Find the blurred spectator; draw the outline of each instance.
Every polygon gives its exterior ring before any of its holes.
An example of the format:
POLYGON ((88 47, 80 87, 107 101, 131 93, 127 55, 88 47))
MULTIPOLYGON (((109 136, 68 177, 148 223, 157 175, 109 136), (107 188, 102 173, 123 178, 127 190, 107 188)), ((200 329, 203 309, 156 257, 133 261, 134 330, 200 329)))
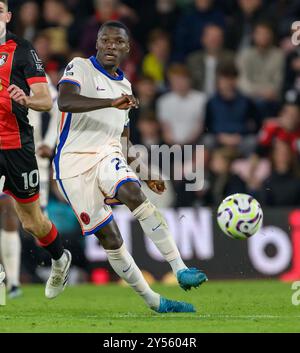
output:
POLYGON ((269 178, 266 179, 262 186, 260 200, 263 205, 270 206, 284 207, 287 206, 293 207, 300 205, 300 188, 299 165, 295 155, 292 151, 290 144, 276 139, 272 149, 272 172, 269 178))
POLYGON ((183 61, 186 55, 193 51, 201 49, 201 44, 198 39, 202 37, 203 30, 207 24, 215 24, 221 27, 225 27, 225 22, 224 15, 219 11, 215 9, 214 4, 214 0, 194 0, 194 6, 188 14, 182 15, 179 21, 176 29, 175 46, 175 59, 178 60, 183 61))
POLYGON ((52 54, 51 47, 51 40, 50 36, 46 33, 42 31, 40 31, 38 35, 34 38, 33 45, 38 54, 39 57, 42 61, 44 66, 46 67, 48 62, 50 59, 52 54))
POLYGON ((93 0, 83 0, 85 1, 79 0, 64 0, 64 2, 68 8, 74 15, 76 19, 77 20, 81 21, 86 18, 93 15, 93 11, 94 9, 93 4, 93 0))
POLYGON ((158 29, 152 31, 149 36, 148 45, 148 52, 145 56, 142 63, 142 74, 153 78, 156 84, 160 91, 165 90, 165 72, 166 66, 169 60, 170 50, 170 40, 168 34, 158 29))
POLYGON ((236 151, 229 147, 222 147, 216 149, 212 152, 211 159, 209 163, 209 171, 206 177, 206 183, 204 194, 203 196, 201 192, 199 193, 203 199, 205 205, 211 205, 209 206, 219 205, 224 198, 232 194, 237 193, 246 193, 246 185, 238 175, 232 173, 231 169, 233 161, 236 159, 237 155, 236 151))
MULTIPOLYGON (((194 145, 199 142, 203 129, 204 116, 206 100, 206 95, 199 91, 192 89, 191 84, 191 77, 186 66, 181 64, 172 64, 168 69, 167 74, 171 91, 161 96, 157 102, 157 116, 162 128, 162 136, 164 142, 171 146, 176 144, 181 145, 194 145)), ((191 192, 186 192, 186 180, 182 174, 182 180, 178 180, 174 175, 179 175, 182 171, 182 165, 185 169, 187 164, 191 164, 194 156, 190 156, 191 160, 187 160, 187 155, 185 160, 175 157, 172 163, 172 173, 171 178, 176 195, 175 207, 192 206, 195 201, 195 193, 191 192)))
POLYGON ((300 16, 300 2, 297 0, 279 0, 275 1, 270 1, 266 9, 268 16, 272 22, 276 27, 279 37, 279 38, 283 38, 287 36, 290 37, 290 33, 291 25, 293 22, 298 20, 300 16))
POLYGON ((105 21, 112 20, 120 20, 128 25, 130 21, 135 20, 135 16, 134 12, 117 0, 94 0, 94 5, 95 11, 93 16, 87 20, 87 21, 84 25, 83 30, 80 36, 79 49, 88 57, 94 55, 96 51, 95 44, 99 28, 105 21))
POLYGON ((144 50, 147 50, 146 46, 147 40, 148 35, 153 29, 158 28, 170 35, 171 39, 173 39, 173 36, 176 25, 181 12, 177 5, 176 0, 164 0, 142 1, 130 1, 126 0, 125 3, 133 6, 136 11, 139 15, 139 20, 137 26, 133 27, 133 32, 134 38, 138 40, 144 50))
POLYGON ((30 0, 25 2, 21 5, 18 13, 16 17, 15 26, 15 31, 16 35, 22 37, 31 42, 36 35, 40 27, 40 9, 36 1, 30 0))
POLYGON ((274 33, 271 25, 266 22, 261 22, 256 25, 253 34, 254 46, 242 51, 238 59, 240 71, 240 87, 243 93, 250 95, 255 101, 261 113, 262 117, 274 116, 276 114, 278 107, 278 102, 282 86, 284 58, 283 53, 280 49, 274 46, 274 33))
POLYGON ((68 9, 62 0, 45 0, 43 9, 44 25, 45 29, 44 30, 48 35, 51 41, 50 45, 52 53, 55 54, 68 55, 72 47, 76 47, 80 33, 80 29, 72 13, 68 9))
POLYGON ((61 76, 61 72, 64 68, 67 62, 65 57, 60 55, 53 55, 51 48, 51 38, 47 31, 41 31, 36 37, 33 42, 33 45, 37 52, 44 65, 45 69, 54 85, 57 85, 59 80, 61 76))
POLYGON ((139 108, 130 110, 130 117, 131 125, 130 123, 131 129, 130 133, 131 141, 135 144, 142 144, 139 130, 135 128, 138 123, 141 116, 155 111, 156 92, 156 88, 155 81, 151 77, 145 76, 141 76, 138 80, 135 85, 135 94, 139 101, 139 108))
POLYGON ((292 100, 285 103, 280 113, 278 118, 266 121, 259 134, 258 144, 254 154, 250 157, 250 166, 248 176, 248 184, 253 189, 257 189, 260 185, 260 181, 255 176, 256 169, 261 158, 268 157, 275 140, 278 140, 289 144, 291 151, 299 156, 300 148, 299 142, 300 140, 300 101, 298 97, 297 99, 292 100))
POLYGON ((133 86, 136 82, 138 78, 138 68, 140 67, 142 59, 143 59, 143 54, 139 45, 135 40, 131 39, 131 43, 130 44, 131 46, 129 54, 126 59, 122 62, 121 68, 124 73, 125 73, 126 77, 130 82, 133 86))
POLYGON ((199 91, 193 90, 191 87, 191 78, 185 65, 179 64, 172 64, 168 71, 168 78, 170 83, 171 91, 163 95, 158 99, 157 108, 157 116, 162 125, 163 133, 163 139, 168 145, 179 144, 193 144, 200 140, 199 139, 203 130, 204 113, 206 100, 205 94, 199 91))
POLYGON ((238 11, 235 12, 231 18, 229 18, 227 31, 226 36, 226 47, 232 50, 241 50, 247 48, 251 45, 252 37, 253 30, 256 23, 266 17, 266 12, 263 7, 263 0, 238 0, 238 11))
POLYGON ((295 101, 290 102, 286 102, 282 109, 278 118, 267 121, 263 126, 261 131, 259 135, 259 148, 260 152, 266 151, 268 147, 271 147, 273 140, 276 138, 285 142, 289 144, 293 152, 298 153, 300 152, 300 109, 299 102, 295 101))
POLYGON ((283 94, 290 90, 295 90, 299 92, 300 94, 300 47, 293 47, 293 50, 286 56, 285 61, 284 79, 283 88, 283 94))
POLYGON ((255 145, 255 138, 252 134, 257 128, 257 112, 253 103, 249 98, 241 93, 237 88, 238 70, 232 62, 218 68, 217 77, 217 93, 207 102, 205 125, 208 133, 204 138, 204 144, 209 148, 213 148, 217 145, 239 148, 241 153, 246 155, 252 151, 255 145))
POLYGON ((154 16, 152 20, 152 25, 158 28, 160 28, 169 33, 172 34, 176 26, 180 13, 180 11, 176 3, 176 0, 156 0, 155 3, 156 3, 155 10, 156 10, 154 16))
POLYGON ((161 136, 160 125, 156 118, 155 113, 156 112, 146 111, 140 116, 138 123, 136 127, 139 131, 140 135, 140 143, 150 149, 152 145, 161 145, 162 141, 161 140, 161 136))
POLYGON ((223 29, 216 25, 212 24, 206 26, 203 31, 203 34, 201 39, 203 50, 199 50, 192 53, 187 57, 187 65, 191 73, 192 77, 193 88, 203 91, 209 96, 215 93, 216 85, 216 71, 218 64, 222 65, 226 62, 234 60, 234 53, 223 48, 224 36, 223 29))

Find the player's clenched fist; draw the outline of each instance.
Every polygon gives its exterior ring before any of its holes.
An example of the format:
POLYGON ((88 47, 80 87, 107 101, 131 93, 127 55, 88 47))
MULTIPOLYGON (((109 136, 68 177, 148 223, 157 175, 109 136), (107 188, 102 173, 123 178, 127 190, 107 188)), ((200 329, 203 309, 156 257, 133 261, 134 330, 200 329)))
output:
POLYGON ((125 95, 125 94, 120 97, 113 100, 111 106, 118 109, 125 110, 132 108, 138 108, 138 100, 132 95, 125 95))
POLYGON ((151 190, 156 193, 160 195, 161 194, 166 190, 166 186, 164 181, 162 180, 149 180, 145 182, 151 190))
POLYGON ((53 150, 47 145, 44 144, 40 145, 37 149, 37 155, 42 158, 46 158, 50 159, 52 157, 53 153, 53 150))
POLYGON ((22 89, 17 86, 13 84, 14 85, 10 85, 7 90, 8 90, 9 94, 11 99, 22 105, 27 107, 28 105, 28 101, 29 97, 27 96, 26 95, 22 89))

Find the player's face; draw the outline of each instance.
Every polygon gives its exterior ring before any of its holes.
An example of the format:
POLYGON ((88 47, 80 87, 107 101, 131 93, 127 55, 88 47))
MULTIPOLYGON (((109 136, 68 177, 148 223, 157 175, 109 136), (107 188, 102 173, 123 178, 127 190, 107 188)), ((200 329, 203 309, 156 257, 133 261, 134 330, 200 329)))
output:
POLYGON ((102 31, 98 33, 97 43, 96 47, 98 51, 97 56, 98 59, 105 68, 109 68, 118 67, 122 61, 126 56, 129 52, 129 39, 127 35, 125 30, 121 28, 109 27, 104 27, 102 31))
POLYGON ((5 4, 1 2, 0 3, 0 38, 5 35, 6 30, 6 26, 8 22, 9 24, 11 17, 11 13, 7 11, 7 8, 5 4))

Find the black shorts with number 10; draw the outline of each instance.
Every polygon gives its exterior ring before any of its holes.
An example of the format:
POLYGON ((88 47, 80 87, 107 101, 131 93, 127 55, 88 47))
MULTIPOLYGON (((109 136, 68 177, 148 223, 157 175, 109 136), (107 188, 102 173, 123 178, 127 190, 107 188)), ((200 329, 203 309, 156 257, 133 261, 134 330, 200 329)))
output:
POLYGON ((21 149, 5 150, 0 150, 0 176, 5 176, 5 183, 3 189, 5 193, 12 196, 17 201, 23 203, 35 202, 39 197, 39 175, 37 163, 35 155, 34 143, 27 143, 29 144, 23 145, 21 149))
POLYGON ((5 176, 4 192, 14 197, 18 202, 27 203, 35 201, 39 198, 39 175, 35 153, 35 149, 33 135, 33 129, 29 122, 28 115, 28 108, 11 99, 8 89, 10 85, 15 85, 23 90, 26 96, 30 95, 31 86, 34 84, 47 83, 47 81, 42 63, 32 45, 27 41, 7 31, 5 37, 0 44, 0 177, 5 176))

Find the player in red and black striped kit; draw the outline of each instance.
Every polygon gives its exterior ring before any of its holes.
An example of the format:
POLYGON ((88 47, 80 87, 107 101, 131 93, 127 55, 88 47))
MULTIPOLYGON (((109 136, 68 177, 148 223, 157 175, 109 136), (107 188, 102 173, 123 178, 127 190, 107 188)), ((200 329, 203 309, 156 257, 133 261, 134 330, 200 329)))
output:
POLYGON ((42 212, 39 203, 39 176, 35 153, 33 134, 33 129, 30 125, 27 116, 29 108, 38 111, 47 111, 51 109, 52 102, 42 63, 30 43, 17 37, 5 29, 12 16, 8 9, 7 0, 0 0, 0 179, 4 192, 12 196, 15 200, 15 208, 24 229, 35 236, 39 242, 52 256, 52 268, 50 277, 46 285, 45 297, 54 298, 64 289, 66 283, 71 262, 71 255, 69 251, 63 249, 61 238, 56 229, 54 224, 49 221, 42 212))

